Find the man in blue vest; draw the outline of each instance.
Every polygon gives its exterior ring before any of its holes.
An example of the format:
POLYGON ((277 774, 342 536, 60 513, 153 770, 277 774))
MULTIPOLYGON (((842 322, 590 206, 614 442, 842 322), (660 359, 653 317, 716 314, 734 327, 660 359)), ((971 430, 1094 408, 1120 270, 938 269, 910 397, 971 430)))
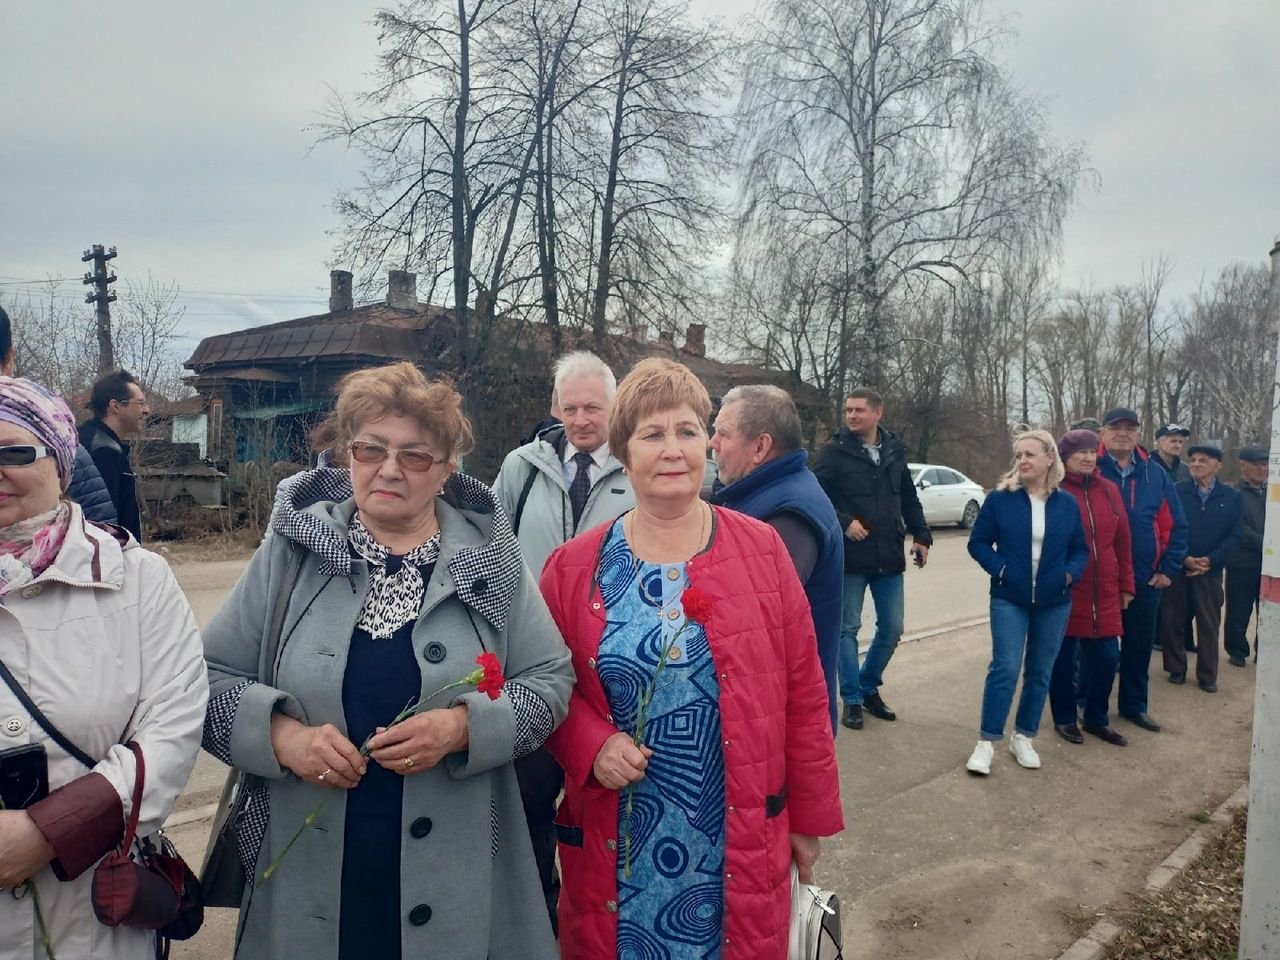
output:
POLYGON ((836 691, 841 622, 844 559, 842 532, 834 508, 806 464, 807 453, 802 447, 802 428, 795 404, 789 393, 775 386, 753 385, 734 388, 724 396, 711 443, 720 476, 710 500, 763 521, 776 529, 791 557, 810 604, 819 653, 827 685, 833 732, 838 720, 836 691))

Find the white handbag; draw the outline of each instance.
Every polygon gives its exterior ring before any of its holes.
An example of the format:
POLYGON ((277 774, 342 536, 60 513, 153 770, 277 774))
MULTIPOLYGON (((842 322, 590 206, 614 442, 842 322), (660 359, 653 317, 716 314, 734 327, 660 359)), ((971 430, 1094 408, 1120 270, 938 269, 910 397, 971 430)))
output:
POLYGON ((840 904, 836 894, 815 885, 800 883, 797 868, 793 862, 791 869, 792 904, 787 960, 842 960, 842 934, 840 904))

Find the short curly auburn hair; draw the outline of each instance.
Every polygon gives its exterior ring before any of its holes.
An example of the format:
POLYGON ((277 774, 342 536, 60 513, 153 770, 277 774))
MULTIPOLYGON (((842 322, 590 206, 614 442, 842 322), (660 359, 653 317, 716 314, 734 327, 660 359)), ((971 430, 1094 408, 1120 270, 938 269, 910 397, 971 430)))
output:
POLYGON ((711 411, 711 401, 707 390, 689 368, 673 360, 655 357, 641 360, 620 383, 610 411, 608 425, 608 440, 610 453, 624 464, 628 465, 627 444, 641 421, 652 414, 688 406, 696 415, 704 431, 711 411))
POLYGON ((348 459, 348 444, 365 425, 388 414, 411 417, 444 449, 451 461, 469 452, 474 448, 474 438, 470 422, 462 410, 462 397, 446 378, 430 380, 412 363, 403 361, 384 366, 352 372, 339 381, 337 399, 331 413, 312 433, 312 446, 317 450, 332 449, 335 462, 345 465, 348 459))

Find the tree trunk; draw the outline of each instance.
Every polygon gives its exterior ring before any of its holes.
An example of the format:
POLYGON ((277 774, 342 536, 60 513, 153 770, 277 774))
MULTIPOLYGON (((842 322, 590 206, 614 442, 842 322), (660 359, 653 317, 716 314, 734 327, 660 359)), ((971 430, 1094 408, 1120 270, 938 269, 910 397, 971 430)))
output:
POLYGON ((621 50, 611 136, 611 143, 606 188, 602 207, 599 255, 591 318, 593 337, 597 349, 602 348, 606 331, 606 309, 609 295, 611 259, 614 230, 614 210, 621 152, 626 96, 629 83, 629 58, 634 37, 629 31, 625 36, 621 50))
POLYGON ((452 151, 452 180, 453 194, 451 199, 454 303, 456 319, 456 343, 458 368, 465 372, 469 360, 468 313, 467 305, 471 270, 466 212, 468 185, 465 163, 467 118, 470 101, 470 29, 465 0, 457 0, 459 55, 459 90, 454 122, 454 139, 452 151))

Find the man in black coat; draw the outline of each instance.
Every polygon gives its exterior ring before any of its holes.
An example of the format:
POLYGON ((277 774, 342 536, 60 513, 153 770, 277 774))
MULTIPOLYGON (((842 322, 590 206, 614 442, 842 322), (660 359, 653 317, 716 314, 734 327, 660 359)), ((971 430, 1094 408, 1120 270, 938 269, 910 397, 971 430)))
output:
POLYGON ((819 451, 812 470, 831 500, 844 533, 844 592, 839 671, 841 700, 845 703, 841 723, 854 730, 863 726, 863 708, 877 718, 892 721, 897 715, 886 705, 879 692, 885 670, 903 633, 903 574, 905 570, 904 535, 912 533, 916 566, 924 566, 933 540, 908 467, 906 447, 896 435, 880 426, 884 403, 879 393, 869 387, 852 390, 845 402, 845 427, 819 451), (858 636, 864 599, 869 588, 876 609, 876 630, 862 666, 858 665, 858 636))
POLYGON ((1242 497, 1243 519, 1241 537, 1237 551, 1227 560, 1225 587, 1226 607, 1224 645, 1231 665, 1245 668, 1250 651, 1247 630, 1259 600, 1270 449, 1264 446, 1246 446, 1239 451, 1241 479, 1237 485, 1242 497))
POLYGON ((128 530, 140 542, 142 538, 140 508, 135 474, 130 463, 130 445, 122 438, 140 432, 149 410, 145 394, 136 377, 123 369, 99 378, 92 387, 89 404, 94 416, 79 427, 79 441, 89 452, 111 496, 121 526, 128 530))
POLYGON ((1216 480, 1223 456, 1220 447, 1209 444, 1198 444, 1189 449, 1188 463, 1191 479, 1177 483, 1174 488, 1188 523, 1188 544, 1182 570, 1172 578, 1161 605, 1161 625, 1163 633, 1163 664, 1171 683, 1182 684, 1186 681, 1187 659, 1183 638, 1187 612, 1191 611, 1196 623, 1196 676, 1201 689, 1209 693, 1217 692, 1218 643, 1223 601, 1222 572, 1226 562, 1236 551, 1242 526, 1242 505, 1240 491, 1216 480))

